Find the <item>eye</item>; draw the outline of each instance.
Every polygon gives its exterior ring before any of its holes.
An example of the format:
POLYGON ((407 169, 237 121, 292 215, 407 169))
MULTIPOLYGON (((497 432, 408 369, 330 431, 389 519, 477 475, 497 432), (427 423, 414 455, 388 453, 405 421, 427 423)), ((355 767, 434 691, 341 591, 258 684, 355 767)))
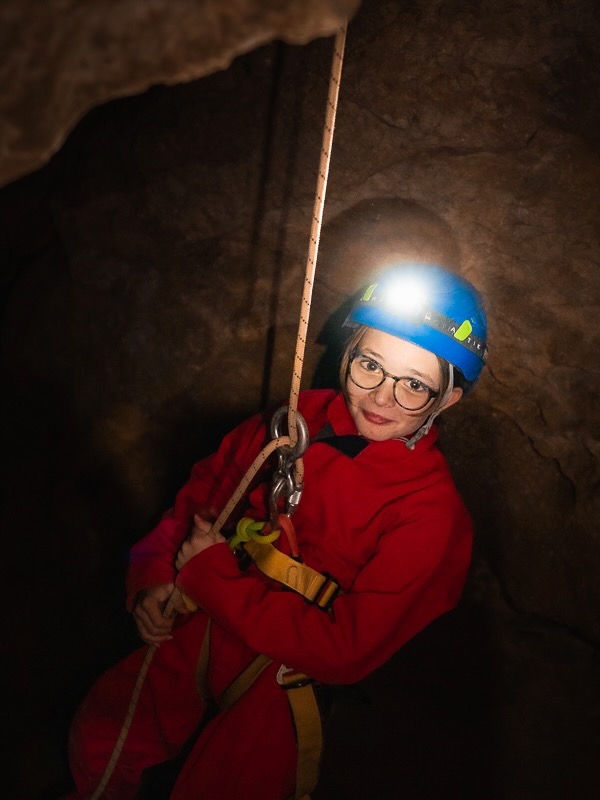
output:
POLYGON ((367 372, 376 373, 381 371, 381 366, 375 361, 365 356, 360 356, 358 360, 361 368, 367 372))
POLYGON ((425 393, 429 393, 430 390, 429 387, 424 384, 419 380, 415 378, 407 378, 405 382, 405 387, 411 392, 416 394, 425 393))

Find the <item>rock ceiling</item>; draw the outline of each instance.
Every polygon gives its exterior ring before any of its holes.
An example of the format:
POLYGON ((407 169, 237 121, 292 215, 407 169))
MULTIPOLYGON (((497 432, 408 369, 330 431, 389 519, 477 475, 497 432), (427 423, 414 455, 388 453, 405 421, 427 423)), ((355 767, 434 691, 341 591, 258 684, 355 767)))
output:
POLYGON ((358 7, 358 0, 205 0, 119 0, 109 3, 99 0, 83 3, 73 0, 13 0, 0 8, 0 47, 2 54, 0 81, 3 88, 0 104, 0 186, 41 166, 61 145, 76 123, 92 108, 111 99, 141 92, 151 85, 186 82, 227 67, 236 56, 276 39, 297 44, 334 33, 358 7))

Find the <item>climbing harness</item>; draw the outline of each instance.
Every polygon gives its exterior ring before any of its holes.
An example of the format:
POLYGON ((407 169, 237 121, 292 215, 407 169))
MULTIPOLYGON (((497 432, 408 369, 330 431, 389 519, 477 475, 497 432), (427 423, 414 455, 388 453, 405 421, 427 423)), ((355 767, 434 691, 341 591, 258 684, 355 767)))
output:
MULTIPOLYGON (((316 265, 330 162, 346 36, 346 24, 335 37, 316 193, 312 220, 288 406, 277 410, 271 425, 272 440, 258 454, 211 528, 211 533, 219 533, 262 466, 272 453, 278 451, 278 462, 271 489, 269 530, 263 534, 266 524, 252 520, 237 525, 235 535, 240 537, 238 541, 263 573, 327 611, 340 589, 335 581, 301 563, 291 519, 302 495, 304 471, 302 456, 308 445, 307 425, 298 411, 298 403, 316 265), (283 529, 287 536, 292 556, 287 556, 271 545, 283 529), (281 436, 280 427, 286 412, 289 433, 281 436), (285 513, 278 512, 281 499, 285 499, 285 513)), ((316 785, 322 746, 322 734, 319 710, 312 686, 312 679, 282 665, 278 673, 278 684, 286 691, 296 730, 298 751, 295 800, 310 800, 309 795, 316 785)), ((104 773, 90 800, 100 800, 107 786, 124 746, 147 672, 157 647, 149 647, 137 678, 124 722, 104 773)), ((259 655, 228 688, 221 699, 220 709, 232 705, 253 683, 271 661, 265 656, 259 655)), ((209 656, 210 620, 200 654, 197 683, 202 697, 208 699, 206 680, 209 656)), ((184 602, 189 610, 196 610, 193 602, 176 588, 165 605, 164 616, 173 616, 180 602, 184 602)))

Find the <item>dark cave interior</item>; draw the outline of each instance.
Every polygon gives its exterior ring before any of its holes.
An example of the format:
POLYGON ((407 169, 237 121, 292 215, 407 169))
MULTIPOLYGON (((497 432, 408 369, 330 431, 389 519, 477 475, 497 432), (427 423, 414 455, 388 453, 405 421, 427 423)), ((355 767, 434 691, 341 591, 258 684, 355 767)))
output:
MULTIPOLYGON (((51 800, 70 788, 65 746, 70 719, 93 678, 138 643, 122 598, 128 548, 161 516, 197 459, 212 451, 224 433, 246 416, 285 397, 289 385, 334 31, 343 12, 351 15, 303 385, 331 385, 336 350, 335 329, 365 274, 392 251, 456 265, 488 298, 491 361, 477 391, 440 423, 442 448, 475 522, 477 546, 460 606, 428 627, 371 677, 330 722, 320 782, 312 800, 403 797, 407 800, 585 800, 599 797, 600 691, 598 396, 600 217, 600 22, 590 0, 517 0, 500 6, 487 0, 363 0, 362 5, 313 1, 300 21, 294 3, 265 3, 249 27, 240 2, 222 3, 232 14, 203 61, 188 43, 208 29, 203 9, 187 3, 158 3, 152 30, 177 31, 151 59, 156 44, 115 15, 93 47, 76 33, 98 23, 73 20, 71 38, 56 39, 56 53, 39 43, 43 15, 10 3, 24 37, 7 49, 9 65, 40 55, 39 84, 10 81, 0 128, 7 167, 0 195, 2 251, 3 473, 4 584, 15 612, 9 613, 5 711, 9 736, 8 798, 51 800), (80 98, 80 112, 68 111, 49 138, 44 85, 50 102, 80 98), (362 228, 377 222, 377 236, 366 240, 362 228), (110 52, 112 82, 101 78, 110 52)), ((164 769, 147 786, 146 797, 165 797, 172 770, 164 769)))

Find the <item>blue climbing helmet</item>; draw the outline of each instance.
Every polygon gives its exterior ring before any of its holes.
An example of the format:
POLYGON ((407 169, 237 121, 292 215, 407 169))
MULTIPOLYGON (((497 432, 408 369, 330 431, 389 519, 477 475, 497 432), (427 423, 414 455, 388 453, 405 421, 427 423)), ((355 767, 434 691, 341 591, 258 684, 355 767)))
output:
POLYGON ((365 289, 346 320, 346 324, 369 326, 411 342, 446 360, 461 372, 471 387, 477 380, 486 361, 487 353, 486 343, 487 327, 482 302, 477 290, 465 279, 441 266, 421 263, 405 263, 388 269, 365 289))

